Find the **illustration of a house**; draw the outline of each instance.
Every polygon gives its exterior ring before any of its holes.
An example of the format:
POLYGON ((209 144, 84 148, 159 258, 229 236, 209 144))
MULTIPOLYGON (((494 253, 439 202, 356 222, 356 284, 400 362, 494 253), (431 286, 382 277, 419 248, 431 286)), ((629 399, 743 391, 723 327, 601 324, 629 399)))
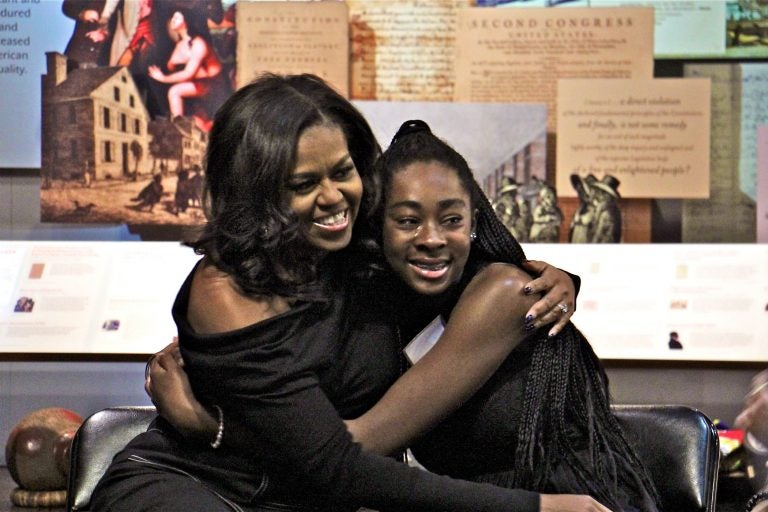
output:
POLYGON ((137 86, 126 67, 99 67, 67 69, 67 57, 57 52, 47 52, 47 73, 42 76, 42 132, 41 170, 44 179, 83 179, 88 172, 94 180, 136 178, 151 171, 149 150, 151 139, 148 129, 149 115, 142 101, 137 86))

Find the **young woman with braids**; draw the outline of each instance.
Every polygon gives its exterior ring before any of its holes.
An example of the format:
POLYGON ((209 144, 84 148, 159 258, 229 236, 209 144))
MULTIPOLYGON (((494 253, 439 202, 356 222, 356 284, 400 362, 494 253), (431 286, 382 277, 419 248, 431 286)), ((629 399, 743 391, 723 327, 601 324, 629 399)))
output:
MULTIPOLYGON (((216 114, 206 157, 209 220, 194 246, 203 256, 183 284, 172 307, 190 389, 213 414, 214 436, 201 442, 183 436, 161 417, 116 456, 91 496, 92 509, 102 512, 139 511, 353 511, 359 506, 416 511, 606 511, 588 497, 547 496, 426 473, 386 457, 364 452, 351 438, 342 418, 355 418, 371 407, 399 374, 396 330, 375 305, 376 290, 350 276, 354 220, 367 211, 362 178, 369 178, 380 150, 367 123, 354 106, 315 76, 265 76, 234 93, 216 114)), ((521 307, 509 313, 517 319, 514 338, 521 339, 524 313, 537 299, 521 292, 521 307)), ((454 360, 455 374, 476 375, 476 359, 454 360)), ((452 394, 466 386, 466 376, 442 385, 442 394, 452 394)), ((162 364, 151 363, 151 379, 162 377, 162 364)))
MULTIPOLYGON (((349 427, 365 448, 382 454, 409 443, 418 461, 428 469, 441 474, 513 488, 524 488, 541 492, 589 494, 614 511, 657 511, 659 501, 650 479, 609 409, 608 379, 587 340, 571 322, 554 339, 539 329, 506 356, 498 359, 500 366, 481 389, 446 419, 410 444, 415 435, 402 427, 401 405, 403 394, 399 381, 367 415, 351 423, 349 427)), ((390 269, 401 278, 390 296, 398 298, 398 318, 412 317, 414 322, 400 324, 404 335, 416 335, 426 316, 443 315, 448 325, 472 323, 498 325, 503 332, 510 327, 503 312, 505 292, 511 282, 523 282, 529 277, 519 269, 525 258, 521 247, 503 226, 477 184, 464 158, 430 131, 423 121, 405 122, 377 165, 383 198, 370 223, 370 246, 380 246, 387 261, 377 266, 390 269)), ((472 337, 474 326, 468 325, 467 344, 487 350, 472 337)), ((440 379, 424 384, 440 389, 440 379)), ((442 340, 431 350, 439 350, 442 340)), ((431 362, 439 365, 441 356, 431 362)))

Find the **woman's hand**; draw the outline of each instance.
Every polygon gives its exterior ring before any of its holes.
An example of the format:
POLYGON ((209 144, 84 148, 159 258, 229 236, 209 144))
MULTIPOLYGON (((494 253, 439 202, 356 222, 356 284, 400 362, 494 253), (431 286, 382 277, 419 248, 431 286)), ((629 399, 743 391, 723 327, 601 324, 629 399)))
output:
POLYGON ((560 332, 570 319, 576 309, 576 290, 572 277, 565 272, 542 261, 527 260, 524 264, 524 269, 539 276, 526 285, 524 289, 526 294, 543 294, 542 298, 531 307, 526 316, 526 324, 532 326, 530 330, 555 322, 548 334, 553 336, 560 332))
POLYGON ((157 409, 159 414, 169 422, 185 436, 210 441, 216 437, 218 426, 218 421, 194 396, 189 380, 183 368, 183 363, 177 341, 173 342, 151 357, 147 364, 147 369, 145 375, 145 389, 157 409))
POLYGON ((541 494, 540 499, 540 512, 612 512, 608 508, 602 505, 591 497, 586 495, 566 495, 568 494, 557 495, 541 494))

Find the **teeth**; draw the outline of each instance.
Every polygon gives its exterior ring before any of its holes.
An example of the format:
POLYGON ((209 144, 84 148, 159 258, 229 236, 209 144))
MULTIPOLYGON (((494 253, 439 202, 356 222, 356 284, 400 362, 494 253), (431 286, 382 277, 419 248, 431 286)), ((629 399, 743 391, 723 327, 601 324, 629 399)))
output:
POLYGON ((331 226, 341 224, 345 221, 346 217, 346 210, 338 213, 330 216, 315 220, 315 224, 326 226, 331 226))
POLYGON ((430 264, 415 262, 414 265, 422 269, 435 271, 440 270, 446 267, 448 265, 444 262, 430 264))

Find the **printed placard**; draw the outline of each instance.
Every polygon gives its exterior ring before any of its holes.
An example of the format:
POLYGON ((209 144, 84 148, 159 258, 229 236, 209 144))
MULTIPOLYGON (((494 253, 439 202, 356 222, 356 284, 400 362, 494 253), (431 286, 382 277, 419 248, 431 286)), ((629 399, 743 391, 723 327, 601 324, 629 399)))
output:
POLYGON ((616 191, 624 198, 704 198, 709 197, 710 81, 705 79, 584 80, 565 79, 558 82, 558 108, 557 169, 556 184, 559 196, 577 196, 574 176, 585 178, 591 175, 598 180, 610 175, 618 182, 616 191))
POLYGON ((348 95, 349 65, 348 11, 345 2, 238 2, 236 14, 237 38, 237 83, 239 88, 250 82, 261 73, 268 72, 283 74, 310 73, 320 76, 344 95, 348 95))
POLYGON ((504 9, 460 9, 456 42, 456 80, 454 100, 477 102, 522 102, 547 103, 550 115, 549 124, 550 131, 554 130, 558 78, 613 78, 640 79, 653 77, 653 8, 640 8, 504 9))

